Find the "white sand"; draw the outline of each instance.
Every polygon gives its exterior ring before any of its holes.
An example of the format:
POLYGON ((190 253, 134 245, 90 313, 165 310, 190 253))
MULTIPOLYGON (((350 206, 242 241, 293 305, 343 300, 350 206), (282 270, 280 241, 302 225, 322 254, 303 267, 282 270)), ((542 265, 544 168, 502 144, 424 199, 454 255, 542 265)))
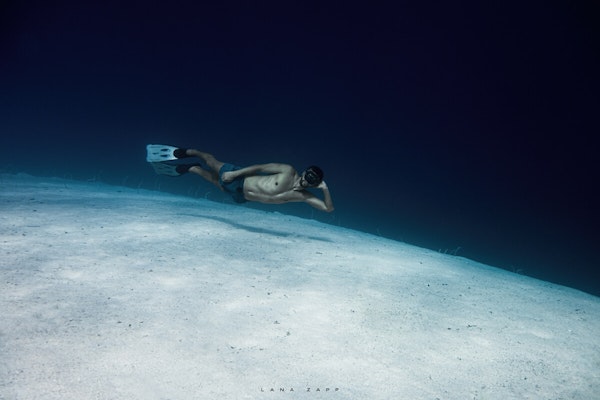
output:
POLYGON ((496 269, 459 257, 449 256, 370 235, 280 214, 257 211, 244 207, 127 188, 19 175, 0 175, 0 399, 525 399, 597 399, 600 395, 600 299, 578 291, 496 269))

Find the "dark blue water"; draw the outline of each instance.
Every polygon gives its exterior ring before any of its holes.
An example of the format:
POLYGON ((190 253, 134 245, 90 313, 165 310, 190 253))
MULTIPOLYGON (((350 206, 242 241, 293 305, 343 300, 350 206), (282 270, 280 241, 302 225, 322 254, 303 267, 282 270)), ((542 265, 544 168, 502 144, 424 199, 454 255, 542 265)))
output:
POLYGON ((164 143, 210 151, 222 160, 241 165, 282 161, 301 169, 313 163, 322 166, 336 206, 334 214, 319 213, 302 204, 275 206, 247 205, 320 220, 451 253, 600 295, 598 238, 597 185, 600 180, 594 138, 598 131, 598 34, 588 10, 581 6, 552 6, 544 3, 485 6, 480 4, 392 6, 393 2, 370 6, 335 6, 289 2, 275 6, 234 4, 206 6, 187 4, 157 6, 141 2, 104 2, 98 5, 22 1, 3 3, 0 20, 0 124, 3 170, 101 181, 223 200, 213 187, 190 175, 174 179, 157 177, 145 161, 146 143, 164 143))

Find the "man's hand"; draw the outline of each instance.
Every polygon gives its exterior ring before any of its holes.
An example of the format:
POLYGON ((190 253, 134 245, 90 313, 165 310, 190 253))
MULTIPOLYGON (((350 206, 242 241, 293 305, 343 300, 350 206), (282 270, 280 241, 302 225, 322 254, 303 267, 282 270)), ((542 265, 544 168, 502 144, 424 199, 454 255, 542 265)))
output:
POLYGON ((325 181, 322 181, 317 187, 317 188, 322 189, 328 189, 327 184, 326 185, 325 181))
POLYGON ((226 171, 228 172, 224 172, 221 177, 222 181, 227 183, 233 181, 237 177, 234 171, 226 171))

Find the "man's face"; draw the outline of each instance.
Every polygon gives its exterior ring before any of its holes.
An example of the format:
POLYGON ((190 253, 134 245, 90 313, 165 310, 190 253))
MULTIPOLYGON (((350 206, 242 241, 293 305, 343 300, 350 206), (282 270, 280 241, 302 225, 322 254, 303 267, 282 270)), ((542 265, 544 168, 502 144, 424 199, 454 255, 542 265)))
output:
POLYGON ((319 179, 314 172, 305 170, 302 174, 300 183, 302 187, 316 187, 318 186, 320 182, 317 182, 319 179))
POLYGON ((305 178, 305 172, 303 172, 303 173, 300 180, 300 186, 304 188, 310 187, 309 183, 308 182, 305 178))

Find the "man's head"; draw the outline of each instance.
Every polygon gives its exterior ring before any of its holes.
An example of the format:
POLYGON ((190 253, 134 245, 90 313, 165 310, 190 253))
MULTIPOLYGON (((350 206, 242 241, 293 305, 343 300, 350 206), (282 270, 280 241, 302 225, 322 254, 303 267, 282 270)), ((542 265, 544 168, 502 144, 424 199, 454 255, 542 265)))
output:
POLYGON ((317 166, 314 165, 307 168, 303 171, 302 176, 303 180, 307 183, 307 187, 316 187, 320 185, 324 178, 324 174, 322 170, 317 166))

